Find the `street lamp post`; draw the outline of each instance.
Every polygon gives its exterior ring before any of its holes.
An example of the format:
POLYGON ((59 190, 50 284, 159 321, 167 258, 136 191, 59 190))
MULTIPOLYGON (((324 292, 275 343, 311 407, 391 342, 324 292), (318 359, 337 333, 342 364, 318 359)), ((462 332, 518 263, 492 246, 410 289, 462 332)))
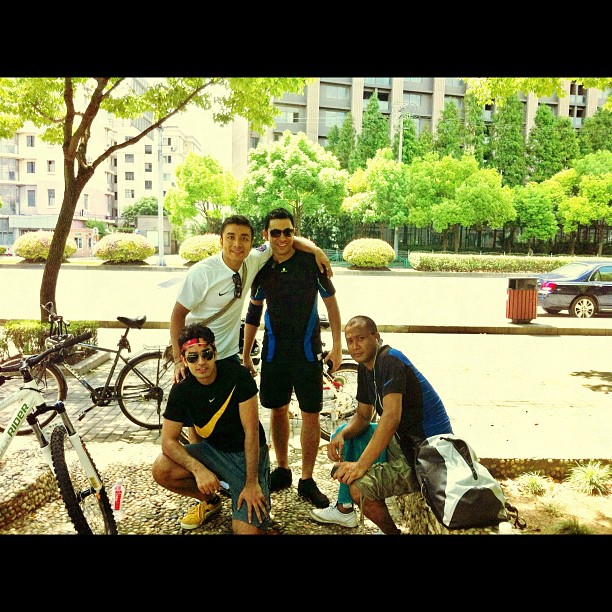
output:
POLYGON ((165 266, 164 251, 164 227, 163 204, 164 199, 163 178, 163 127, 158 127, 158 175, 159 179, 158 194, 158 266, 165 266))
MULTIPOLYGON (((403 135, 404 113, 405 110, 413 107, 414 105, 401 104, 398 109, 400 117, 399 135, 398 154, 398 162, 402 163, 403 145, 403 135)), ((394 227, 394 249, 396 257, 398 256, 399 248, 399 226, 394 227)))

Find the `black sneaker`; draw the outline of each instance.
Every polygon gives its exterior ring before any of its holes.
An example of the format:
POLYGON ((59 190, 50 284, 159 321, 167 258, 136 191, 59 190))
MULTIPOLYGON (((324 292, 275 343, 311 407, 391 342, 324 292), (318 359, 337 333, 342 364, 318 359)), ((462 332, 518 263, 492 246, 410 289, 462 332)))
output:
POLYGON ((291 470, 287 468, 277 467, 270 474, 270 492, 276 492, 283 489, 291 486, 292 482, 292 474, 291 470))
POLYGON ((327 508, 330 504, 329 498, 320 491, 312 478, 304 480, 300 478, 298 488, 298 495, 308 500, 317 508, 327 508))

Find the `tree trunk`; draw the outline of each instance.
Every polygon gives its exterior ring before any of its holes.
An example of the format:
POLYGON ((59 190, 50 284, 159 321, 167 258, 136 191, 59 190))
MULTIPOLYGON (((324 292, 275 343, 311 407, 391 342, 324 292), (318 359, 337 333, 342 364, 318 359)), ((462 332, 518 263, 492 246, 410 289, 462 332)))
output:
POLYGON ((60 268, 64 258, 64 249, 70 232, 77 203, 83 188, 93 173, 90 169, 86 169, 74 177, 73 172, 74 159, 70 162, 64 160, 65 190, 62 205, 54 231, 47 260, 44 269, 40 288, 41 322, 46 322, 48 315, 42 306, 49 302, 53 303, 57 313, 62 311, 56 301, 56 289, 60 268))
POLYGON ((461 225, 459 224, 454 224, 452 228, 453 249, 455 253, 459 253, 460 241, 460 231, 461 225))

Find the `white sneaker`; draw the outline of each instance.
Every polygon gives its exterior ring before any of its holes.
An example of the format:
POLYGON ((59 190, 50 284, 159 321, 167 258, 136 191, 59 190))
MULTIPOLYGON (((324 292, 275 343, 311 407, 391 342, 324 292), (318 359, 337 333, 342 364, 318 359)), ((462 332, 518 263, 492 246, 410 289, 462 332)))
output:
POLYGON ((335 504, 323 509, 310 509, 310 516, 316 521, 323 523, 336 524, 340 526, 352 528, 357 527, 358 521, 356 513, 354 509, 347 513, 342 513, 335 504))

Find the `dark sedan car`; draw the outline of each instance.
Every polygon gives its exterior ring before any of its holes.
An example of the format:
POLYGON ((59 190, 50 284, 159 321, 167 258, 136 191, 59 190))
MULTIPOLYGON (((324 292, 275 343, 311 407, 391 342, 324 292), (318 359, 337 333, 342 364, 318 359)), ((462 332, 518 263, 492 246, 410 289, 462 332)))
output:
POLYGON ((590 318, 601 312, 612 312, 612 260, 603 261, 585 260, 570 263, 538 276, 537 284, 538 296, 538 303, 547 313, 556 314, 563 310, 567 310, 571 316, 582 318, 590 318))

